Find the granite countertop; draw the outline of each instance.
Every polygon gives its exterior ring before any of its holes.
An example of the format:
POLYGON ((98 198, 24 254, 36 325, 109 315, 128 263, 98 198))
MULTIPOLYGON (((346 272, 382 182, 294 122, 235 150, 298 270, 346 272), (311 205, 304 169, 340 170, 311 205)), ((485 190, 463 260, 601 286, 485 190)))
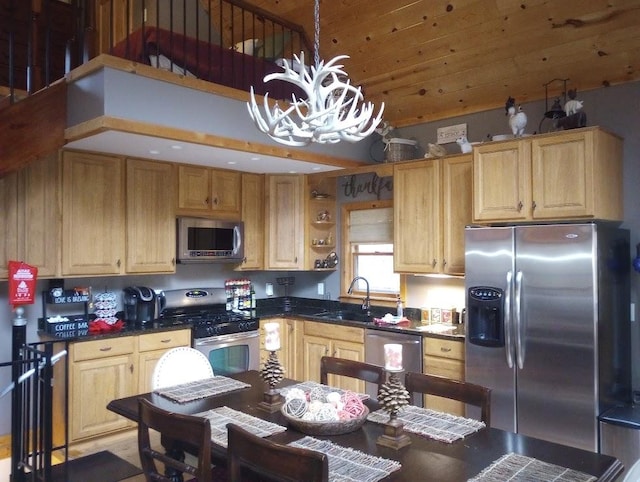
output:
MULTIPOLYGON (((370 321, 357 321, 330 316, 337 312, 354 313, 362 316, 360 305, 342 303, 335 301, 300 298, 289 298, 285 304, 281 298, 260 299, 254 315, 262 319, 278 317, 289 317, 306 319, 312 321, 386 331, 420 335, 438 338, 464 340, 465 334, 464 325, 424 324, 420 321, 420 310, 408 308, 404 311, 408 321, 397 324, 380 324, 370 321)), ((150 333, 190 328, 189 324, 169 322, 161 320, 141 325, 126 324, 122 329, 116 332, 89 333, 87 329, 65 331, 54 333, 39 331, 37 343, 51 341, 86 341, 106 338, 126 336, 136 336, 150 333)), ((373 318, 382 318, 389 310, 388 308, 371 306, 371 314, 373 318)))

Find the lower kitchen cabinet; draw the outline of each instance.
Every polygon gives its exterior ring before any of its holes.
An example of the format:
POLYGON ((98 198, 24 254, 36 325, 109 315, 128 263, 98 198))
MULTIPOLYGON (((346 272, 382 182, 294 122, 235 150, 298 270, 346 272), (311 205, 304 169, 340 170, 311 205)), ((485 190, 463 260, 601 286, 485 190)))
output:
POLYGON ((191 346, 191 329, 173 331, 159 332, 141 335, 138 338, 138 393, 146 393, 152 391, 152 376, 157 363, 161 356, 169 350, 173 348, 185 346, 191 346))
POLYGON ((298 330, 301 329, 301 321, 290 318, 269 318, 265 319, 261 319, 260 340, 260 367, 263 367, 268 357, 270 352, 264 349, 265 337, 265 332, 264 325, 267 323, 278 323, 281 343, 281 348, 277 352, 278 359, 285 371, 285 377, 293 379, 297 379, 301 373, 301 366, 298 355, 298 330))
MULTIPOLYGON (((332 356, 351 360, 364 361, 364 328, 337 325, 318 322, 304 321, 303 354, 304 380, 320 382, 320 361, 323 356, 332 356)), ((365 384, 362 380, 332 375, 328 376, 328 385, 360 393, 365 393, 365 384)))
POLYGON ((106 407, 111 400, 134 395, 137 387, 137 376, 135 363, 136 337, 121 337, 74 343, 70 347, 69 413, 69 441, 73 442, 90 437, 132 427, 132 422, 110 411, 106 407))
MULTIPOLYGON (((423 337, 423 371, 427 374, 440 376, 456 380, 464 380, 464 340, 453 340, 428 337, 423 337)), ((424 406, 431 409, 462 416, 465 416, 465 407, 464 403, 444 398, 431 395, 425 395, 424 406)))
POLYGON ((151 391, 151 377, 158 359, 169 349, 180 346, 191 346, 191 329, 157 332, 135 336, 126 336, 71 343, 69 350, 69 396, 68 400, 69 412, 69 439, 70 443, 132 427, 132 422, 108 410, 106 406, 112 400, 151 391))

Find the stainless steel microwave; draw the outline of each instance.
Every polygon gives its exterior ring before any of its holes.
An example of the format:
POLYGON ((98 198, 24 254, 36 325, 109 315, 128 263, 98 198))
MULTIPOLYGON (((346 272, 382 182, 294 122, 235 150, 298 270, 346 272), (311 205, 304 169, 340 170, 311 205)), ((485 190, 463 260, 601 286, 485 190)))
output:
POLYGON ((179 263, 216 262, 241 262, 244 257, 244 223, 239 221, 221 221, 209 219, 190 217, 177 217, 177 258, 179 263))

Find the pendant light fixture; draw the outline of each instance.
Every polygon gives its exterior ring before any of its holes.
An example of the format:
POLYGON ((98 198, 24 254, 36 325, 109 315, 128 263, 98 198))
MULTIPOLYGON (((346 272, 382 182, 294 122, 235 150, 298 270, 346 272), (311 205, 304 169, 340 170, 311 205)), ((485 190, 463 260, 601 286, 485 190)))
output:
POLYGON ((250 116, 260 130, 279 143, 298 147, 307 145, 312 142, 332 144, 342 141, 357 142, 371 134, 381 121, 384 108, 384 102, 374 117, 374 105, 370 102, 365 103, 361 88, 352 85, 340 62, 349 56, 339 55, 325 63, 319 59, 319 0, 315 0, 314 19, 314 64, 308 71, 304 62, 304 51, 298 56, 294 54, 292 63, 284 59, 284 72, 270 74, 264 77, 264 82, 279 80, 288 82, 300 88, 307 98, 300 99, 294 94, 284 110, 276 100, 274 107, 269 106, 268 93, 265 94, 262 109, 257 104, 253 88, 251 87, 250 100, 247 104, 250 116))

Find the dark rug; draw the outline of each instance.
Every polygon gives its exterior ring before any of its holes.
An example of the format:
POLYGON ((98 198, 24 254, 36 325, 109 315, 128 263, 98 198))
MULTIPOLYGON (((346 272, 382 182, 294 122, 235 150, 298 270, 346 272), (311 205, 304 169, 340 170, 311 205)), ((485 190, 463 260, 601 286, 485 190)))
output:
POLYGON ((142 473, 141 469, 131 464, 123 459, 108 451, 102 451, 87 456, 68 461, 67 463, 58 464, 52 468, 52 482, 116 482, 142 473))

